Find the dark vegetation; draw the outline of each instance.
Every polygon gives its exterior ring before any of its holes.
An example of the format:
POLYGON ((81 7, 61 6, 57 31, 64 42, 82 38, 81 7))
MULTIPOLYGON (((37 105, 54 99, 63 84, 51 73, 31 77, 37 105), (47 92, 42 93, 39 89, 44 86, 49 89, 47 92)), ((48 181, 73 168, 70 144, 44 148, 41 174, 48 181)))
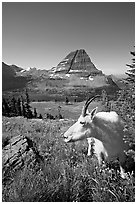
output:
POLYGON ((25 93, 26 97, 25 100, 21 95, 21 97, 16 99, 15 97, 12 97, 12 99, 7 100, 4 98, 3 97, 2 106, 2 112, 3 116, 11 117, 18 116, 22 116, 28 118, 38 118, 36 109, 34 109, 34 112, 32 112, 30 104, 30 101, 27 89, 25 93))
POLYGON ((2 91, 11 90, 24 88, 29 80, 28 78, 20 76, 17 76, 15 70, 16 70, 15 67, 7 65, 6 64, 2 62, 2 91))
MULTIPOLYGON (((32 111, 32 108, 30 104, 30 100, 29 95, 27 90, 26 88, 25 96, 25 100, 22 95, 20 98, 18 98, 12 97, 11 99, 9 98, 7 99, 3 98, 2 105, 2 114, 3 116, 12 117, 17 116, 21 116, 25 117, 29 119, 33 118, 37 118, 42 119, 43 117, 41 113, 39 114, 38 115, 37 111, 35 107, 32 111)), ((61 108, 62 107, 58 106, 58 114, 55 116, 49 113, 46 113, 46 118, 49 119, 54 119, 52 120, 59 119, 63 119, 63 117, 61 113, 61 108)), ((69 102, 67 98, 66 99, 67 103, 69 102)))
MULTIPOLYGON (((87 145, 86 141, 79 142, 74 144, 65 144, 61 135, 75 122, 72 119, 60 120, 48 112, 48 117, 43 120, 34 122, 32 119, 13 117, 6 115, 3 118, 3 142, 4 146, 8 143, 9 139, 19 134, 26 136, 32 141, 34 141, 40 156, 42 157, 42 161, 32 168, 24 164, 24 167, 14 174, 14 177, 11 172, 10 178, 6 183, 3 179, 3 201, 14 202, 77 202, 135 202, 135 179, 133 171, 134 170, 135 150, 135 61, 133 58, 133 63, 129 65, 130 69, 127 73, 128 77, 124 82, 125 84, 125 88, 118 91, 114 98, 112 95, 108 94, 107 90, 99 90, 101 95, 102 110, 105 111, 115 110, 123 118, 125 125, 125 135, 123 139, 130 144, 130 148, 127 154, 126 170, 131 171, 127 175, 126 179, 121 179, 119 172, 108 168, 106 164, 101 167, 97 167, 95 157, 87 157, 87 145)), ((69 109, 69 103, 71 100, 68 95, 63 100, 69 109)), ((26 99, 24 104, 29 103, 24 107, 30 110, 29 101, 26 94, 26 99)), ((58 112, 61 116, 61 107, 58 106, 58 112)), ((37 112, 35 108, 33 114, 37 118, 37 112)), ((12 100, 12 106, 13 108, 16 100, 12 100)), ((131 52, 131 56, 135 57, 135 52, 131 52)), ((87 97, 84 94, 84 101, 87 97)), ((20 107, 17 112, 21 112, 20 107)))
MULTIPOLYGON (((48 88, 44 91, 40 90, 36 90, 29 88, 28 89, 30 101, 39 101, 37 102, 46 101, 50 101, 63 102, 66 100, 66 96, 69 100, 69 102, 75 102, 73 101, 81 102, 88 98, 88 96, 93 96, 97 94, 101 94, 102 93, 102 89, 106 90, 107 93, 111 99, 116 99, 116 91, 120 90, 119 89, 118 87, 113 87, 113 86, 94 88, 96 89, 89 87, 85 87, 79 86, 81 87, 75 87, 68 89, 69 90, 63 88, 61 89, 53 87, 48 88)), ((9 91, 3 92, 3 98, 7 99, 12 97, 13 95, 17 98, 21 96, 19 95, 24 95, 25 89, 21 89, 19 90, 9 91)))

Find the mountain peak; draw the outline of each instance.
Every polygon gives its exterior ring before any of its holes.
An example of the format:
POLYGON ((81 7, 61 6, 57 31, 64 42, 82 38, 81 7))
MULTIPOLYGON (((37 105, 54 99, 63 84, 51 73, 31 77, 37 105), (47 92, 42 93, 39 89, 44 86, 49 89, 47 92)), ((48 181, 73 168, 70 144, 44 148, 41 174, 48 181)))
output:
POLYGON ((90 58, 84 49, 78 49, 80 50, 73 51, 68 54, 54 69, 54 74, 57 75, 62 75, 67 74, 76 75, 82 77, 86 77, 98 75, 102 75, 102 71, 98 70, 93 63, 92 63, 90 58))

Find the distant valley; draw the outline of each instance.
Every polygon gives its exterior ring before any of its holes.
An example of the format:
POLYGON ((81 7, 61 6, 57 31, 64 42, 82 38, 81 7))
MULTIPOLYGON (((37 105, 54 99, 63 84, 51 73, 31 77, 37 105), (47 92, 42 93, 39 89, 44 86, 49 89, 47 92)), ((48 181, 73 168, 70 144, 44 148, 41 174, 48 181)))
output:
POLYGON ((80 49, 72 52, 67 55, 57 66, 52 68, 49 70, 42 70, 35 68, 29 68, 28 70, 24 70, 24 69, 15 65, 8 65, 3 62, 2 65, 2 84, 3 96, 9 96, 12 94, 16 95, 23 94, 24 90, 27 88, 29 92, 31 100, 34 101, 64 100, 66 96, 70 98, 70 100, 74 100, 81 101, 86 97, 90 95, 93 95, 97 93, 101 93, 102 89, 105 89, 109 95, 112 95, 118 90, 124 86, 122 82, 121 77, 111 75, 107 76, 100 70, 97 69, 84 49, 80 49))

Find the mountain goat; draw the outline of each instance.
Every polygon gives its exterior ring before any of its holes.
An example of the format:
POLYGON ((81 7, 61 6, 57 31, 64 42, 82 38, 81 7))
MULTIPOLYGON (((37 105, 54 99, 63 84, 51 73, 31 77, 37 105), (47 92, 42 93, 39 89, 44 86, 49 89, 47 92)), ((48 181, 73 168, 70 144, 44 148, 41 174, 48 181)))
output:
POLYGON ((97 114, 97 108, 94 108, 90 113, 87 109, 89 105, 95 98, 100 97, 99 95, 87 100, 82 110, 82 113, 75 124, 72 125, 64 134, 64 141, 68 143, 69 142, 73 142, 87 138, 89 146, 88 147, 88 155, 90 155, 92 141, 94 140, 94 144, 93 148, 98 160, 98 163, 101 164, 102 160, 102 154, 104 159, 105 160, 110 161, 116 159, 118 159, 120 163, 121 175, 123 178, 123 171, 122 167, 125 161, 126 157, 124 150, 127 150, 127 145, 123 140, 123 133, 124 135, 123 128, 123 123, 121 119, 117 113, 113 111, 109 112, 98 112, 97 114))

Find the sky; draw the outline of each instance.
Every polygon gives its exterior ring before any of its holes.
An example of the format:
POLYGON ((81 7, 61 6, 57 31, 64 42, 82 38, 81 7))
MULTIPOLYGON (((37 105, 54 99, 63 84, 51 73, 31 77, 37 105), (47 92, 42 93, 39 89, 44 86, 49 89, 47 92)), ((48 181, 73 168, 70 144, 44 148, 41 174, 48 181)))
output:
POLYGON ((101 70, 106 74, 124 74, 127 69, 126 64, 131 63, 132 59, 130 52, 134 50, 135 40, 135 2, 30 2, 2 2, 2 61, 10 65, 14 64, 25 69, 29 67, 35 67, 39 69, 50 69, 55 66, 72 51, 79 49, 85 49, 91 60, 95 65, 97 69, 101 70))

